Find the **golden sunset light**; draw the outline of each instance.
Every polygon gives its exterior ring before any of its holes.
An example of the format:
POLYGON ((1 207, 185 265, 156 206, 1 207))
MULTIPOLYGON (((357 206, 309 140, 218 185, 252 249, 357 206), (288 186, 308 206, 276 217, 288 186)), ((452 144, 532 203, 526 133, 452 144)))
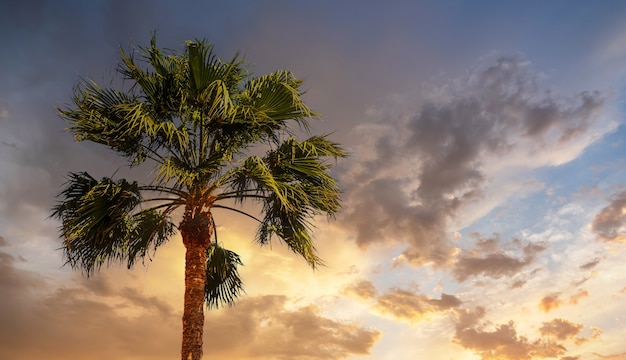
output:
POLYGON ((250 360, 539 360, 626 360, 626 129, 625 125, 626 43, 626 2, 614 0, 582 1, 264 1, 5 1, 0 2, 1 79, 0 84, 0 360, 159 360, 187 358, 250 360), (210 280, 239 274, 244 289, 219 279, 221 300, 207 296, 210 280))

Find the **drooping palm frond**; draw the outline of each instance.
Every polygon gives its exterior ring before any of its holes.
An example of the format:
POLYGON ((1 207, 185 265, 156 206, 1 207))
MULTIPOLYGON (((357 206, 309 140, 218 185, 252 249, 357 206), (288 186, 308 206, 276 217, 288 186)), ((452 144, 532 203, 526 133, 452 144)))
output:
MULTIPOLYGON (((123 179, 115 181, 109 178, 95 179, 87 173, 70 173, 66 187, 59 195, 60 200, 53 210, 52 216, 60 219, 62 223, 61 233, 65 241, 62 248, 68 264, 74 268, 81 269, 88 275, 99 269, 104 263, 125 262, 130 269, 138 258, 143 259, 169 238, 175 231, 169 217, 169 211, 158 211, 154 208, 138 209, 142 202, 141 191, 136 182, 129 182, 123 179)), ((177 206, 174 199, 170 208, 177 206)))
POLYGON ((302 142, 293 138, 287 139, 275 149, 268 152, 265 157, 249 157, 238 167, 232 169, 225 177, 232 191, 223 193, 218 199, 232 198, 240 202, 250 198, 262 201, 264 216, 260 223, 257 233, 257 241, 262 244, 269 243, 274 234, 285 242, 292 251, 301 255, 313 267, 322 263, 316 254, 311 235, 312 226, 311 221, 316 215, 324 213, 331 215, 337 212, 340 207, 339 199, 340 191, 338 184, 328 173, 330 166, 324 160, 329 157, 336 158, 346 156, 345 152, 336 144, 329 141, 324 137, 316 136, 302 142))
POLYGON ((205 292, 205 299, 208 308, 219 308, 220 305, 231 305, 234 301, 243 291, 243 283, 239 275, 237 267, 243 264, 237 254, 220 246, 216 241, 207 249, 207 262, 205 292))
POLYGON ((302 256, 312 268, 323 264, 316 251, 311 234, 312 226, 310 222, 313 215, 310 207, 306 206, 290 211, 281 206, 275 196, 269 196, 264 202, 264 216, 257 230, 256 239, 258 243, 263 244, 269 243, 274 235, 278 236, 293 252, 302 256))

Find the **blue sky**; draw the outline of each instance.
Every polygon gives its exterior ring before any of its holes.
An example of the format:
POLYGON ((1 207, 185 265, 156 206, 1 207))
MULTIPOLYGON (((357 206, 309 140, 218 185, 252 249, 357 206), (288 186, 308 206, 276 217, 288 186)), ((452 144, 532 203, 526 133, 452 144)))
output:
POLYGON ((332 170, 344 189, 342 213, 332 222, 319 218, 316 245, 327 266, 314 272, 279 244, 262 249, 252 242, 255 224, 239 218, 219 217, 220 241, 242 256, 246 293, 234 307, 206 313, 205 357, 247 360, 290 359, 626 359, 626 274, 622 260, 626 254, 626 129, 624 125, 624 81, 626 73, 626 3, 619 1, 254 1, 211 2, 199 1, 8 1, 0 2, 1 81, 0 92, 0 359, 170 359, 179 353, 184 250, 178 236, 162 247, 147 267, 106 269, 89 280, 63 266, 57 227, 48 215, 67 172, 87 170, 95 176, 130 175, 145 179, 150 174, 126 170, 123 159, 93 144, 74 143, 54 109, 69 103, 74 85, 84 76, 106 84, 113 77, 119 49, 145 45, 154 31, 160 46, 179 50, 187 39, 208 38, 224 59, 240 50, 258 75, 286 67, 305 80, 307 105, 325 116, 314 124, 314 132, 329 133, 352 154, 332 170))

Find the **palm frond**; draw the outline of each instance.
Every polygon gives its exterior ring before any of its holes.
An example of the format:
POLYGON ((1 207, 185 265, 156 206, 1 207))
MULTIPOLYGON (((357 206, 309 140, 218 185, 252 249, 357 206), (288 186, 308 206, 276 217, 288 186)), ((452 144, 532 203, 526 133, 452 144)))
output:
POLYGON ((158 169, 156 181, 159 183, 167 183, 173 180, 174 186, 186 186, 190 188, 195 184, 201 183, 205 184, 209 182, 222 165, 221 159, 215 160, 212 158, 208 158, 199 164, 195 165, 183 162, 177 157, 171 157, 163 158, 158 169))
POLYGON ((213 45, 204 41, 197 40, 187 42, 186 48, 187 52, 187 62, 189 74, 189 81, 190 99, 194 106, 200 110, 199 116, 191 116, 194 122, 214 130, 231 117, 240 88, 241 81, 249 76, 245 63, 245 59, 241 58, 237 52, 229 62, 224 62, 215 55, 213 45))
POLYGON ((220 305, 231 305, 234 301, 243 291, 243 283, 239 275, 237 267, 243 264, 237 254, 229 250, 223 248, 214 241, 207 250, 207 264, 205 290, 205 300, 208 308, 219 308, 220 305))
POLYGON ((306 207, 299 208, 294 211, 286 211, 272 195, 265 201, 264 208, 264 218, 258 228, 256 239, 260 244, 265 244, 269 243, 274 235, 278 236, 292 251, 302 256, 310 266, 314 268, 319 265, 323 265, 323 263, 316 253, 311 234, 312 226, 309 220, 313 217, 310 207, 306 207))
POLYGON ((65 109, 58 109, 61 116, 71 126, 67 129, 73 134, 76 141, 83 141, 88 140, 105 145, 131 158, 133 162, 141 162, 145 157, 144 145, 142 136, 136 132, 131 131, 124 118, 128 105, 134 102, 135 98, 131 95, 123 92, 103 88, 91 81, 83 81, 74 89, 73 108, 65 109))
POLYGON ((331 167, 322 159, 329 157, 336 159, 340 157, 345 157, 346 153, 336 144, 329 141, 324 137, 320 136, 315 136, 301 142, 294 138, 290 138, 286 140, 276 149, 268 152, 264 159, 272 169, 274 175, 281 178, 282 181, 289 182, 294 180, 319 186, 326 186, 335 188, 337 186, 335 181, 327 171, 331 167))
POLYGON ((143 68, 136 62, 133 51, 128 55, 123 49, 119 49, 122 61, 119 65, 118 71, 124 78, 133 82, 133 86, 131 90, 139 92, 146 104, 150 104, 152 110, 156 117, 163 120, 172 118, 172 115, 178 112, 183 105, 180 94, 181 80, 185 80, 181 74, 181 70, 182 56, 170 55, 164 54, 156 45, 156 39, 153 35, 150 47, 140 48, 143 62, 148 63, 154 72, 143 68))
POLYGON ((240 201, 248 199, 262 201, 264 215, 257 232, 257 241, 262 244, 269 243, 274 234, 284 241, 292 251, 301 255, 313 267, 321 263, 315 252, 311 235, 312 226, 311 221, 317 214, 334 215, 340 208, 339 198, 340 188, 328 172, 331 166, 324 160, 329 157, 334 158, 345 157, 346 153, 336 144, 329 141, 324 136, 316 136, 302 142, 293 138, 287 139, 276 148, 268 152, 265 157, 249 157, 238 167, 232 169, 228 175, 229 191, 225 192, 224 198, 234 198, 240 201))
POLYGON ((292 207, 288 197, 288 185, 277 181, 273 175, 271 170, 261 157, 255 156, 250 156, 239 166, 232 169, 220 179, 220 182, 228 182, 232 190, 231 194, 234 194, 235 199, 240 202, 244 201, 249 195, 258 194, 273 194, 279 201, 282 206, 287 207, 292 207))
POLYGON ((311 110, 302 100, 303 92, 299 89, 304 80, 296 78, 291 72, 283 70, 251 79, 247 82, 239 100, 240 108, 240 116, 235 121, 253 122, 259 125, 261 129, 274 130, 283 127, 285 120, 295 120, 301 125, 307 127, 306 118, 314 117, 319 115, 311 110))
POLYGON ((68 264, 75 269, 81 269, 88 275, 99 269, 104 263, 125 262, 130 269, 138 258, 143 259, 169 238, 174 233, 174 227, 170 220, 168 211, 158 211, 154 208, 138 209, 143 200, 137 183, 124 180, 113 181, 109 178, 95 179, 87 173, 71 173, 65 189, 58 195, 59 201, 53 209, 52 216, 61 219, 61 233, 65 241, 62 248, 68 264))

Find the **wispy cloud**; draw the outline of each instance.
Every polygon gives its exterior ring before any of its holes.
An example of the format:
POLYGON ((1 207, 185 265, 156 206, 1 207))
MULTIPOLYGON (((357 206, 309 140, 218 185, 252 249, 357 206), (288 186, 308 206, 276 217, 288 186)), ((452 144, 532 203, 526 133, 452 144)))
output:
POLYGON ((626 242, 626 191, 616 193, 611 196, 609 205, 601 209, 601 211, 596 215, 591 223, 591 229, 597 234, 599 239, 605 241, 609 241, 626 242))
POLYGON ((432 315, 454 309, 459 308, 463 303, 459 298, 453 295, 442 293, 439 299, 429 297, 414 290, 410 290, 398 288, 391 288, 379 294, 375 286, 370 280, 364 279, 360 279, 342 289, 342 293, 346 295, 368 303, 371 307, 373 311, 383 316, 411 323, 415 323, 429 320, 432 315))
POLYGON ((463 303, 455 296, 446 294, 442 294, 440 299, 433 299, 421 294, 418 294, 411 291, 400 289, 392 289, 378 297, 373 308, 385 315, 391 316, 397 319, 412 322, 417 322, 425 320, 432 314, 459 307, 463 303))
POLYGON ((547 245, 543 244, 535 244, 529 243, 525 244, 521 241, 517 239, 513 239, 508 245, 519 252, 521 252, 521 257, 512 256, 510 251, 504 252, 505 248, 501 246, 499 237, 488 238, 484 238, 475 233, 476 241, 476 246, 474 249, 460 253, 457 260, 453 266, 452 272, 457 280, 462 282, 471 277, 481 275, 491 277, 497 279, 503 277, 510 277, 515 275, 520 272, 523 268, 531 264, 538 254, 546 250, 547 245))

